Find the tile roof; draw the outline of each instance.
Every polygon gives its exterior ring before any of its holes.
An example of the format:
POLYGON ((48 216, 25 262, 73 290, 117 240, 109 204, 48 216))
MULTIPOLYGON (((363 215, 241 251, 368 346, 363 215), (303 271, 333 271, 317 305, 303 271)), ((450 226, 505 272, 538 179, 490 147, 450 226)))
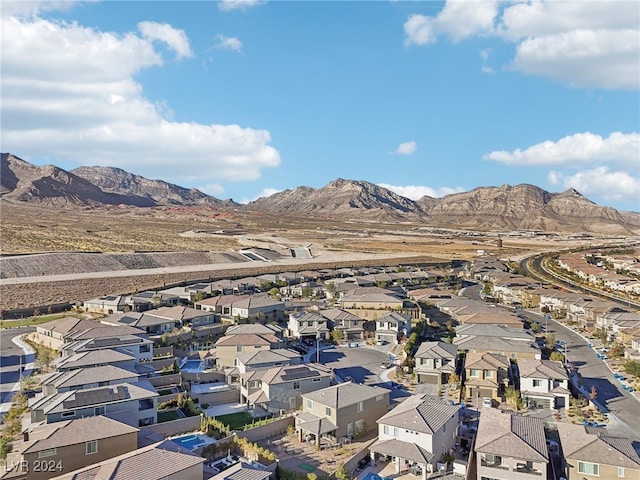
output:
POLYGON ((102 324, 99 326, 82 330, 75 330, 64 337, 67 341, 102 338, 111 338, 129 335, 143 335, 147 332, 143 330, 135 327, 123 326, 109 326, 102 324))
POLYGON ((560 380, 568 380, 568 375, 562 363, 550 360, 528 359, 520 359, 517 361, 520 377, 527 378, 544 378, 560 380))
POLYGON ((266 335, 246 334, 239 334, 237 335, 226 335, 218 339, 216 343, 216 347, 223 346, 247 346, 258 345, 269 346, 273 343, 279 342, 278 338, 271 334, 266 335))
POLYGON ((84 418, 67 421, 58 422, 51 425, 56 428, 48 434, 47 437, 36 441, 25 449, 23 453, 31 453, 54 448, 83 443, 87 441, 103 439, 138 432, 139 429, 124 424, 103 416, 93 416, 84 418))
POLYGON ((469 324, 458 325, 456 328, 456 333, 457 337, 461 337, 469 335, 476 336, 482 336, 497 337, 505 339, 535 342, 535 336, 528 331, 520 328, 512 328, 501 325, 493 324, 483 324, 467 323, 469 324))
POLYGON ((65 388, 83 385, 96 384, 99 382, 111 382, 115 380, 137 378, 138 374, 113 365, 101 365, 103 366, 81 368, 57 373, 49 377, 43 381, 43 385, 49 385, 53 384, 56 388, 65 388))
POLYGON ((220 473, 210 478, 209 480, 265 480, 271 476, 271 472, 266 470, 262 470, 251 466, 241 461, 232 466, 220 473))
POLYGON ((65 474, 55 478, 59 480, 159 480, 172 476, 178 479, 180 473, 188 469, 203 463, 205 459, 199 456, 192 454, 171 441, 164 441, 128 453, 73 472, 65 474))
POLYGON ((333 373, 331 369, 320 364, 310 364, 306 365, 296 365, 277 367, 245 373, 241 377, 249 381, 260 379, 263 383, 271 385, 290 382, 296 380, 301 380, 311 378, 315 378, 330 377, 333 373))
POLYGON ((318 433, 323 434, 335 431, 338 427, 326 418, 317 416, 308 412, 302 412, 297 415, 298 421, 298 425, 303 429, 308 432, 316 434, 318 433))
POLYGON ((501 355, 492 353, 485 353, 479 352, 477 353, 467 353, 465 359, 465 369, 469 369, 471 368, 476 369, 489 370, 508 369, 510 365, 509 359, 505 355, 501 355))
POLYGON ((494 352, 509 352, 522 353, 541 354, 540 350, 534 346, 534 342, 526 342, 498 337, 486 336, 466 336, 464 337, 455 337, 452 342, 461 350, 482 350, 494 352))
POLYGON ((365 385, 356 384, 351 382, 347 382, 303 394, 303 398, 309 399, 313 401, 332 408, 341 408, 355 404, 360 401, 364 401, 385 394, 389 395, 389 390, 379 387, 373 387, 365 385))
POLYGON ((486 409, 481 412, 476 439, 475 452, 499 454, 506 457, 538 462, 549 462, 543 419, 534 417, 526 417, 514 414, 502 413, 498 410, 486 409))
POLYGON ((269 350, 259 350, 254 352, 242 353, 237 355, 238 362, 248 366, 257 364, 278 362, 285 361, 289 361, 295 359, 301 359, 300 353, 287 349, 271 349, 269 350))
POLYGON ((224 335, 249 334, 255 334, 259 335, 272 334, 279 332, 279 330, 270 326, 257 323, 252 324, 247 324, 233 325, 228 327, 224 335))
POLYGON ((383 455, 387 455, 416 462, 423 465, 427 465, 431 463, 435 455, 427 450, 416 444, 403 441, 396 439, 389 439, 387 440, 379 440, 369 447, 369 450, 383 455))
POLYGON ((63 336, 73 331, 93 328, 100 325, 98 321, 84 319, 80 319, 73 317, 67 317, 38 325, 37 328, 59 333, 63 336))
POLYGON ((586 461, 608 465, 638 469, 640 468, 640 458, 634 448, 631 440, 625 438, 609 436, 603 432, 595 433, 589 433, 583 425, 579 425, 563 423, 558 423, 558 430, 563 451, 565 458, 582 461, 586 461))
POLYGON ((56 366, 58 369, 63 368, 67 369, 74 368, 80 368, 84 366, 89 366, 103 364, 109 364, 135 360, 134 356, 115 349, 104 349, 102 350, 96 350, 74 354, 70 356, 61 358, 56 362, 56 366))
POLYGON ((435 342, 423 342, 414 356, 417 358, 431 358, 436 359, 449 358, 456 358, 458 350, 457 346, 445 342, 437 341, 435 342))
POLYGON ((460 407, 456 405, 451 405, 443 401, 438 397, 427 395, 413 395, 405 400, 378 420, 379 424, 408 429, 423 433, 432 434, 440 430, 445 423, 453 417, 457 416, 460 407))

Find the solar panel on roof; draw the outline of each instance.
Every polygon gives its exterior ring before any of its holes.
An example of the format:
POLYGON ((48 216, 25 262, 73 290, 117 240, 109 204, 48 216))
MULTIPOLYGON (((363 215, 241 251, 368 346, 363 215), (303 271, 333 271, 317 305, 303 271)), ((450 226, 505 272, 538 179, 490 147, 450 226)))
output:
POLYGON ((306 367, 302 367, 288 370, 286 374, 281 377, 284 381, 296 380, 302 378, 307 378, 320 376, 319 372, 315 370, 311 370, 306 367))

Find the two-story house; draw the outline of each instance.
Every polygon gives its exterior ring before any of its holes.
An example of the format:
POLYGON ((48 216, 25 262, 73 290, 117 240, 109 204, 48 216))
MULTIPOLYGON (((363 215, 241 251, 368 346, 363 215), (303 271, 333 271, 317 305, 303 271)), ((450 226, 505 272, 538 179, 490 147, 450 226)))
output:
POLYGON ((307 364, 305 365, 294 365, 255 370, 244 373, 240 377, 240 386, 241 402, 245 403, 252 408, 261 407, 270 412, 278 412, 298 409, 301 405, 301 395, 317 390, 328 387, 330 383, 333 373, 331 369, 320 364, 307 364))
POLYGON ((81 352, 65 357, 58 357, 53 363, 55 367, 59 372, 83 368, 88 368, 106 365, 112 365, 127 370, 134 371, 136 368, 136 358, 129 353, 115 349, 101 349, 81 352))
MULTIPOLYGON (((13 467, 8 478, 26 480, 43 480, 124 454, 136 449, 138 429, 104 416, 93 416, 58 422, 53 424, 37 426, 24 431, 21 439, 13 443, 13 448, 6 461, 5 465, 13 467), (39 468, 42 464, 47 468, 39 468)), ((3 474, 0 478, 5 478, 3 474)))
POLYGON ((199 455, 193 454, 170 440, 165 440, 154 444, 134 450, 122 455, 52 478, 51 480, 108 479, 116 480, 129 479, 160 480, 203 480, 203 464, 205 459, 199 455))
POLYGON ((289 315, 288 327, 290 336, 297 339, 304 339, 306 338, 315 340, 319 336, 321 339, 328 340, 329 336, 328 319, 317 313, 304 311, 295 313, 289 315))
POLYGON ((95 320, 80 319, 73 317, 66 317, 59 319, 44 323, 36 326, 36 331, 30 335, 30 339, 35 342, 56 350, 60 349, 66 341, 65 337, 74 331, 82 331, 102 326, 95 320))
POLYGON ((582 425, 558 422, 558 430, 561 447, 565 463, 565 477, 569 480, 627 479, 640 479, 640 459, 631 439, 607 435, 606 432, 595 432, 582 425))
POLYGON ((223 367, 236 367, 238 364, 238 355, 250 352, 256 352, 259 350, 267 350, 281 348, 281 340, 273 334, 266 334, 262 335, 254 334, 234 334, 232 335, 226 335, 218 339, 215 344, 216 360, 217 365, 223 367))
POLYGON ((555 408, 568 407, 571 396, 568 383, 569 379, 566 371, 562 363, 549 360, 519 359, 517 363, 519 374, 519 385, 523 401, 530 408, 555 408))
POLYGON ((456 327, 456 336, 453 340, 459 351, 475 353, 497 353, 506 356, 511 359, 530 358, 541 359, 541 351, 536 342, 536 336, 529 331, 519 328, 510 328, 502 325, 482 324, 464 324, 456 327))
POLYGON ((476 457, 477 479, 512 480, 529 480, 533 478, 539 478, 546 479, 549 457, 544 428, 544 421, 540 418, 507 413, 502 413, 496 409, 483 409, 480 416, 474 449, 476 457))
POLYGON ((509 375, 510 361, 506 356, 492 353, 467 353, 465 356, 465 384, 467 397, 473 400, 481 399, 487 397, 493 400, 502 401, 509 381, 509 375))
POLYGON ((415 360, 415 366, 414 370, 416 374, 418 383, 425 383, 434 384, 439 386, 448 383, 450 375, 456 371, 456 361, 458 353, 456 345, 438 341, 436 342, 423 342, 418 349, 414 356, 415 360))
POLYGON ((376 329, 375 336, 377 342, 384 342, 394 345, 398 344, 403 337, 408 337, 411 331, 411 315, 395 312, 387 312, 380 316, 376 320, 376 329))
POLYGON ((368 431, 375 429, 377 420, 387 412, 389 404, 389 390, 382 388, 346 382, 302 395, 302 405, 303 411, 296 416, 295 428, 300 440, 313 441, 317 447, 324 442, 330 445, 340 444, 345 438, 363 435, 368 431))
POLYGON ((427 474, 435 471, 437 462, 441 461, 443 456, 449 453, 455 445, 459 422, 459 406, 449 404, 436 397, 428 395, 413 395, 402 402, 378 420, 378 439, 370 448, 372 460, 384 458, 394 462, 397 475, 408 470, 421 476, 422 480, 426 480, 427 474))
POLYGON ((42 391, 43 395, 50 395, 71 390, 80 390, 122 383, 135 382, 139 380, 137 373, 112 365, 97 366, 99 367, 83 368, 55 372, 41 377, 42 391))
POLYGON ((31 415, 31 423, 53 423, 64 420, 100 415, 121 414, 125 413, 134 425, 141 426, 157 423, 157 400, 158 394, 153 386, 146 380, 136 382, 126 383, 82 390, 72 390, 42 397, 30 405, 31 415))
POLYGON ((359 340, 364 338, 364 331, 365 321, 352 313, 339 309, 333 309, 321 310, 319 313, 328 320, 328 325, 330 330, 342 331, 344 340, 359 340))

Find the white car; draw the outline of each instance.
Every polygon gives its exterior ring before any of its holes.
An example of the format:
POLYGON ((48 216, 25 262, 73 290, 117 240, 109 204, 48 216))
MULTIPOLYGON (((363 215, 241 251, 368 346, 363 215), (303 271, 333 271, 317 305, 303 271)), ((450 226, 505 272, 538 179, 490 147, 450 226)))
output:
POLYGON ((489 397, 483 397, 482 402, 482 406, 485 407, 492 407, 492 399, 489 397))

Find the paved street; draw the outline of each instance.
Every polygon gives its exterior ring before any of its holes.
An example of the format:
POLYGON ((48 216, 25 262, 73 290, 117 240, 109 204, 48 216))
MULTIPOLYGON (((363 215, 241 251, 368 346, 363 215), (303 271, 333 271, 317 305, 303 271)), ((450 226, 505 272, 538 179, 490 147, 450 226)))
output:
MULTIPOLYGON (((613 378, 613 374, 605 362, 596 358, 594 350, 588 346, 588 341, 569 328, 553 320, 548 320, 548 331, 555 334, 557 340, 565 342, 566 346, 567 359, 576 366, 583 379, 583 384, 588 392, 593 384, 597 390, 597 401, 614 414, 618 419, 626 424, 626 428, 619 424, 612 428, 610 432, 636 439, 640 439, 640 401, 632 394, 623 390, 620 386, 620 382, 613 378)), ((543 316, 529 312, 524 312, 528 317, 536 319, 543 327, 546 321, 543 316)))

